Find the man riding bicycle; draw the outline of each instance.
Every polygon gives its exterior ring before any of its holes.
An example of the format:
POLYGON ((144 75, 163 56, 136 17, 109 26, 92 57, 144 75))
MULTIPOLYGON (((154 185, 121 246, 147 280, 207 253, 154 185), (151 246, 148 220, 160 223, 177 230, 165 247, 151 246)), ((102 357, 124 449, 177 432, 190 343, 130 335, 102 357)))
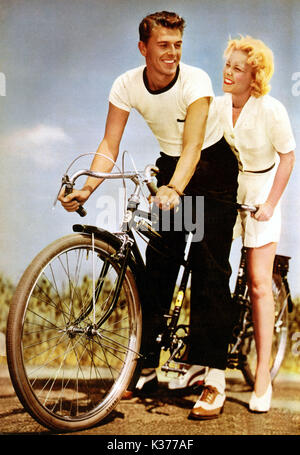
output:
MULTIPOLYGON (((161 154, 156 163, 160 170, 158 177, 158 191, 154 201, 163 213, 170 210, 175 212, 180 203, 184 203, 184 196, 205 196, 204 225, 204 236, 202 240, 193 242, 190 329, 190 346, 186 362, 194 368, 186 373, 190 378, 191 371, 201 373, 203 366, 208 367, 203 391, 190 414, 190 418, 203 419, 217 417, 223 408, 225 397, 225 373, 228 344, 232 326, 231 301, 229 286, 230 269, 229 255, 236 212, 233 206, 222 201, 233 202, 236 198, 238 168, 236 159, 225 141, 216 114, 213 90, 209 76, 201 69, 181 63, 182 39, 185 22, 178 14, 163 11, 146 16, 139 25, 139 51, 144 56, 146 65, 130 70, 115 80, 110 93, 105 133, 97 152, 107 156, 115 162, 118 156, 120 143, 131 109, 136 109, 145 119, 159 143, 161 154)), ((146 253, 146 264, 148 275, 148 285, 142 300, 143 328, 141 351, 144 357, 136 372, 141 372, 140 382, 150 385, 148 379, 156 377, 155 369, 159 364, 160 349, 155 339, 163 322, 163 316, 169 309, 180 263, 160 256, 149 244, 146 253)), ((83 188, 65 197, 61 194, 59 198, 67 211, 74 211, 89 198, 101 182, 97 179, 88 178, 83 188)), ((186 240, 186 231, 161 230, 165 241, 181 257, 184 251, 186 240)), ((96 155, 91 166, 93 171, 110 172, 113 166, 112 162, 96 155)))

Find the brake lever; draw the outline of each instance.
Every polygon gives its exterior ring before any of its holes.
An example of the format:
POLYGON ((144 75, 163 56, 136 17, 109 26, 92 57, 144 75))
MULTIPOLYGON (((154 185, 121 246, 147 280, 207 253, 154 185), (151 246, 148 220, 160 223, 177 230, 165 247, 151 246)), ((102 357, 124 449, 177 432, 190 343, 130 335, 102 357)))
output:
POLYGON ((58 200, 59 195, 64 184, 63 181, 62 183, 57 194, 56 198, 54 200, 52 208, 54 209, 58 200))
POLYGON ((151 165, 148 165, 146 169, 146 176, 148 177, 145 182, 148 188, 151 195, 151 196, 155 196, 158 190, 156 185, 153 181, 151 177, 154 176, 156 176, 159 172, 159 168, 155 166, 151 165))

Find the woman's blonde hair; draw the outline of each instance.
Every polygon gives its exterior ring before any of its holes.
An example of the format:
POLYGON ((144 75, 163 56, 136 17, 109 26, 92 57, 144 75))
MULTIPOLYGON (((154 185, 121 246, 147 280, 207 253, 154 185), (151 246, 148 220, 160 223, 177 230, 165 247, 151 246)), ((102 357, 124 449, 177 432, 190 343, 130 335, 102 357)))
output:
POLYGON ((234 39, 230 39, 224 54, 225 58, 228 57, 231 52, 235 50, 239 50, 247 53, 248 55, 247 63, 253 68, 253 75, 254 79, 251 85, 252 88, 251 95, 257 98, 266 94, 270 91, 270 87, 269 82, 274 72, 274 66, 273 53, 261 40, 255 39, 250 36, 240 36, 240 38, 234 39))

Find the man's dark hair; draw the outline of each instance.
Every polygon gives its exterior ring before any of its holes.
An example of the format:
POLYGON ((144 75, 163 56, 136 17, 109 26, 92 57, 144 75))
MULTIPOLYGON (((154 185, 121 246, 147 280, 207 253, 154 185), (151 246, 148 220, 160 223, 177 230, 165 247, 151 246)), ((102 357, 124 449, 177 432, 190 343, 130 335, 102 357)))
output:
POLYGON ((173 12, 161 11, 163 12, 157 12, 149 15, 145 17, 142 21, 139 26, 139 33, 140 41, 147 43, 151 35, 151 33, 154 27, 159 26, 165 27, 171 29, 179 29, 182 34, 185 26, 185 20, 177 14, 173 12))

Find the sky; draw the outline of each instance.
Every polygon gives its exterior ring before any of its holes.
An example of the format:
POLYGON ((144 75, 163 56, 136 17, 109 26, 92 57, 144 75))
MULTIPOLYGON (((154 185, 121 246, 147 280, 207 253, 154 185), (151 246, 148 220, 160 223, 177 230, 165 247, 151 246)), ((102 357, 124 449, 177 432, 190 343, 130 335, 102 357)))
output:
MULTIPOLYGON (((203 68, 211 78, 216 95, 221 95, 222 57, 228 38, 247 34, 264 40, 273 50, 275 58, 275 73, 271 82, 272 88, 271 95, 283 102, 289 113, 297 144, 300 142, 300 65, 297 26, 300 22, 300 2, 296 0, 237 1, 233 0, 187 0, 183 1, 131 0, 0 0, 0 202, 0 272, 15 282, 19 279, 25 268, 39 250, 55 239, 71 232, 73 224, 83 222, 77 214, 67 214, 58 203, 54 211, 52 206, 59 188, 61 177, 72 160, 81 154, 95 152, 104 132, 110 87, 117 76, 127 70, 145 63, 137 48, 138 36, 138 25, 144 16, 154 11, 165 10, 176 11, 186 19, 182 61, 203 68)), ((300 295, 300 237, 299 222, 300 216, 299 187, 300 165, 298 160, 283 200, 283 223, 281 240, 278 247, 278 253, 291 256, 290 279, 292 295, 300 295)), ((133 169, 132 159, 135 166, 142 169, 147 163, 154 163, 159 154, 158 144, 142 118, 134 110, 130 116, 120 149, 131 153, 126 159, 126 169, 133 169)), ((89 214, 84 219, 85 224, 111 223, 106 211, 109 201, 121 199, 117 182, 107 182, 90 199, 86 205, 89 214)), ((233 244, 231 258, 233 270, 237 267, 240 243, 237 239, 233 244)), ((72 170, 89 167, 91 155, 78 160, 72 170)))

